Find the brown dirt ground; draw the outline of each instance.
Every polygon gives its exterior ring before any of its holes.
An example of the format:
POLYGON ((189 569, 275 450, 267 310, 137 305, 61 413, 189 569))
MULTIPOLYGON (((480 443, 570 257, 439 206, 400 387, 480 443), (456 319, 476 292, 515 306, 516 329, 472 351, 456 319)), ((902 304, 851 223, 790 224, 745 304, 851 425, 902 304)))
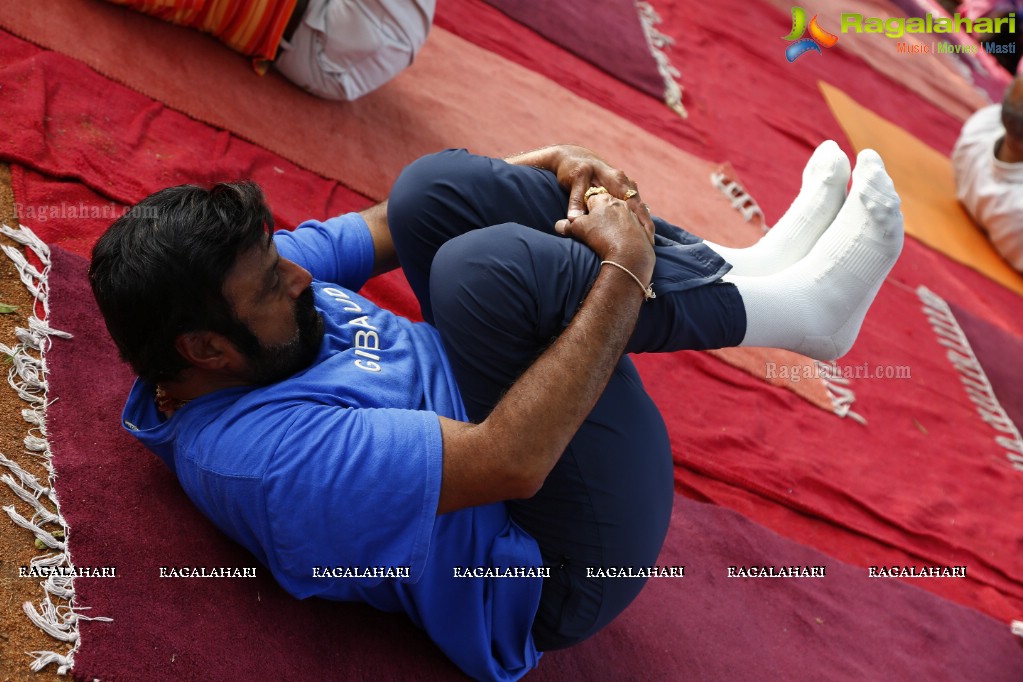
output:
MULTIPOLYGON (((22 609, 22 603, 29 601, 38 606, 44 594, 38 578, 18 578, 18 568, 29 564, 30 559, 37 554, 32 533, 14 524, 5 512, 0 511, 0 682, 43 681, 60 679, 53 664, 37 674, 28 669, 34 659, 26 652, 43 651, 56 651, 66 655, 71 646, 52 638, 30 622, 22 609)), ((39 456, 25 452, 23 441, 29 426, 22 418, 21 410, 28 406, 7 383, 6 377, 11 365, 5 357, 0 356, 0 452, 43 481, 48 477, 39 456)), ((26 327, 33 301, 19 278, 17 271, 6 255, 0 254, 0 302, 18 306, 14 313, 0 315, 0 342, 12 347, 16 346, 15 327, 26 327)), ((8 166, 0 164, 0 222, 14 227, 17 222, 8 166)), ((0 507, 13 505, 24 518, 31 518, 31 508, 15 496, 6 485, 0 483, 0 507)), ((0 243, 15 244, 0 235, 0 243)), ((8 471, 0 466, 0 475, 8 471)))

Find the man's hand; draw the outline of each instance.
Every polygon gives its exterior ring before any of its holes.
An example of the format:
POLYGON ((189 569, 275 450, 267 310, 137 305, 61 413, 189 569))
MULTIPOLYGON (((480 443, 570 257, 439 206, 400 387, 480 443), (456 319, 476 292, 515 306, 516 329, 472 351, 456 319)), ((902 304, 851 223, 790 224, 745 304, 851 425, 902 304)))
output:
POLYGON ((636 184, 622 171, 611 166, 590 150, 576 145, 555 145, 505 159, 510 163, 537 167, 554 172, 561 187, 570 192, 566 219, 571 222, 588 212, 584 194, 591 187, 605 187, 612 196, 623 199, 649 233, 652 244, 654 227, 649 210, 640 197, 636 184))
POLYGON ((567 219, 558 222, 555 227, 559 233, 581 241, 597 254, 600 259, 613 261, 633 272, 642 282, 650 282, 655 258, 652 247, 653 231, 642 224, 624 201, 614 198, 609 192, 591 195, 587 202, 588 213, 573 221, 567 219))

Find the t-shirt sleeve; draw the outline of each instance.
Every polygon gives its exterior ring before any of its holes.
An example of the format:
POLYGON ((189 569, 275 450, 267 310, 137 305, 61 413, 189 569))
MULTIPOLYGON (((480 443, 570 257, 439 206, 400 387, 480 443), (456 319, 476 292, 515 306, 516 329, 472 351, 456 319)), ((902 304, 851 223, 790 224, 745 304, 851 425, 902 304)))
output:
POLYGON ((337 284, 357 292, 371 276, 375 259, 375 251, 369 227, 359 213, 350 213, 323 221, 310 220, 302 223, 293 231, 279 230, 274 235, 274 241, 281 256, 300 265, 309 271, 316 280, 337 284))
POLYGON ((268 558, 277 580, 298 597, 318 596, 346 599, 358 585, 369 586, 383 581, 381 575, 416 582, 421 574, 429 552, 441 482, 442 443, 438 416, 432 412, 392 409, 360 409, 316 406, 299 411, 275 450, 275 455, 264 477, 266 511, 270 536, 268 558), (338 568, 373 573, 369 578, 338 577, 338 568))

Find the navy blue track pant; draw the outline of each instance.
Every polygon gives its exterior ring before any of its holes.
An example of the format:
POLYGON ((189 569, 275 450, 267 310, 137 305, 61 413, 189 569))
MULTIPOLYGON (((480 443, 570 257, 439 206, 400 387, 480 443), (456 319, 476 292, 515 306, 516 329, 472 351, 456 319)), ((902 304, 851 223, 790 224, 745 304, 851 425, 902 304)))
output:
MULTIPOLYGON (((399 259, 427 321, 439 329, 470 418, 482 422, 510 386, 568 324, 601 269, 598 257, 582 243, 556 235, 552 225, 567 214, 567 196, 550 172, 451 150, 422 158, 405 169, 393 187, 388 206, 388 218, 399 259)), ((609 385, 535 497, 507 503, 514 520, 536 539, 552 577, 546 579, 533 630, 538 649, 559 649, 583 640, 610 622, 638 595, 645 579, 588 577, 586 569, 654 566, 667 532, 674 493, 670 444, 662 418, 643 387, 633 363, 625 356, 618 364, 609 385)), ((627 352, 666 352, 685 349, 697 350, 738 345, 745 333, 745 309, 736 287, 718 280, 730 266, 692 235, 655 218, 657 233, 653 285, 658 297, 644 304, 627 352)))

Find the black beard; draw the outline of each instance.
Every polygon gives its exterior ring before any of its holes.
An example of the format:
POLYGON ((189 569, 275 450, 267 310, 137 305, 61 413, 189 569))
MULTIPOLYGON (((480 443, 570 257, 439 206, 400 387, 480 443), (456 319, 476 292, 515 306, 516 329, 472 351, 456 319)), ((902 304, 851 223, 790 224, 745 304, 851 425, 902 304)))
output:
POLYGON ((316 359, 324 334, 324 323, 321 314, 314 308, 312 288, 308 287, 296 300, 295 319, 298 330, 297 337, 288 342, 274 345, 263 345, 258 342, 245 353, 251 364, 251 380, 258 385, 266 385, 280 381, 308 367, 316 359))

